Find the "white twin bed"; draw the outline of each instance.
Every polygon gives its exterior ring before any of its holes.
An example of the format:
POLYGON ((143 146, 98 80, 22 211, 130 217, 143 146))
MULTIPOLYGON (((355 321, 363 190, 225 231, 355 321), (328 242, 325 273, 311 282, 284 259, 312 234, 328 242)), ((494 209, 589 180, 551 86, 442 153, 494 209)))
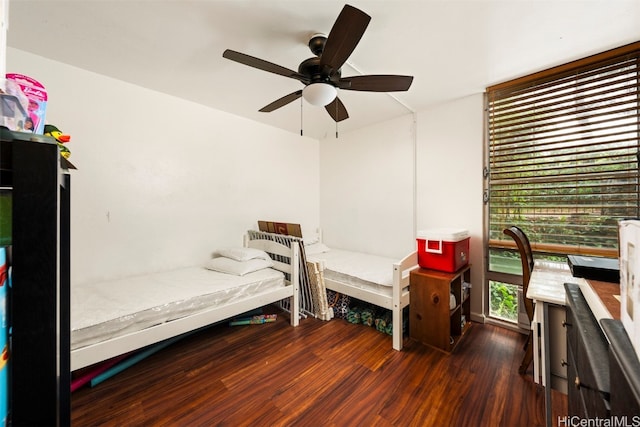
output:
POLYGON ((227 248, 221 257, 212 259, 208 266, 190 267, 96 283, 72 289, 71 302, 71 371, 76 370, 227 319, 284 299, 289 300, 291 326, 297 326, 299 321, 299 249, 297 245, 287 246, 271 240, 245 238, 246 251, 241 248, 227 248))
POLYGON ((323 272, 325 287, 329 289, 392 311, 392 345, 395 350, 401 350, 403 345, 403 309, 410 304, 409 289, 409 272, 418 267, 417 252, 413 252, 399 260, 391 258, 347 250, 330 248, 320 242, 305 246, 306 257, 308 261, 319 263, 323 272))

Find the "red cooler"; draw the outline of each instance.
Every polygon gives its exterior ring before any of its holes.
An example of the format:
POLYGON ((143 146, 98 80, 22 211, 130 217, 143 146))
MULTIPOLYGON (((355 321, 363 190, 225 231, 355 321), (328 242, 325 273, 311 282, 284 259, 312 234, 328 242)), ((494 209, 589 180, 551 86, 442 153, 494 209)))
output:
POLYGON ((432 269, 447 272, 454 272, 468 264, 469 258, 469 241, 470 239, 468 230, 448 228, 432 229, 419 231, 417 236, 418 262, 422 268, 432 269))

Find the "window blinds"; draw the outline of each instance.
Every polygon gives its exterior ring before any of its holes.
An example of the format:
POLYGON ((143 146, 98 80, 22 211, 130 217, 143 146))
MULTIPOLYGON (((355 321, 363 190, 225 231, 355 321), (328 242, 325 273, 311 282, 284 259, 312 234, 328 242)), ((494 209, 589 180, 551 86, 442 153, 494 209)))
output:
POLYGON ((617 247, 617 222, 620 218, 639 217, 639 179, 638 164, 640 121, 640 42, 492 87, 487 89, 489 150, 489 220, 490 246, 508 246, 502 231, 506 226, 517 225, 524 229, 538 250, 554 253, 574 253, 611 254, 617 247))

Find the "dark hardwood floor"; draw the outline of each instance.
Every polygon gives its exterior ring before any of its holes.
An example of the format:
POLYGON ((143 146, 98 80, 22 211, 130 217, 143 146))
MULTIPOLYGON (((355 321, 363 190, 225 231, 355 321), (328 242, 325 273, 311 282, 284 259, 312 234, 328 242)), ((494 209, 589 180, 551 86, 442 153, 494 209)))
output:
MULTIPOLYGON (((232 327, 220 324, 190 335, 93 388, 85 387, 72 393, 72 426, 390 426, 544 426, 544 390, 533 382, 531 375, 521 376, 518 372, 525 336, 495 326, 475 324, 454 352, 449 355, 407 339, 402 352, 391 350, 391 337, 366 326, 350 324, 342 320, 322 321, 304 318, 298 328, 290 327, 287 313, 280 312, 275 323, 232 327)), ((566 397, 554 397, 554 416, 566 414, 566 397)))

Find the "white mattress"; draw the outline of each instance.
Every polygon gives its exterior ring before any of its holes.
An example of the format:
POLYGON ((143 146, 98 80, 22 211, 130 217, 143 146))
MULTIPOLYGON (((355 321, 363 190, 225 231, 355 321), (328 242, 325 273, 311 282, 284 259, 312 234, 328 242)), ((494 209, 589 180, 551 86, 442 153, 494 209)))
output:
POLYGON ((375 255, 332 248, 329 251, 306 256, 308 260, 316 262, 322 262, 324 266, 324 275, 325 279, 332 279, 341 281, 355 287, 372 290, 381 293, 390 293, 393 283, 393 265, 397 260, 390 258, 375 255))
POLYGON ((270 268, 241 276, 236 276, 208 270, 202 267, 189 267, 179 269, 74 287, 71 293, 71 348, 75 349, 108 339, 117 335, 147 328, 154 325, 184 317, 207 309, 213 306, 219 306, 241 299, 245 296, 259 294, 269 289, 285 286, 284 273, 270 268))

